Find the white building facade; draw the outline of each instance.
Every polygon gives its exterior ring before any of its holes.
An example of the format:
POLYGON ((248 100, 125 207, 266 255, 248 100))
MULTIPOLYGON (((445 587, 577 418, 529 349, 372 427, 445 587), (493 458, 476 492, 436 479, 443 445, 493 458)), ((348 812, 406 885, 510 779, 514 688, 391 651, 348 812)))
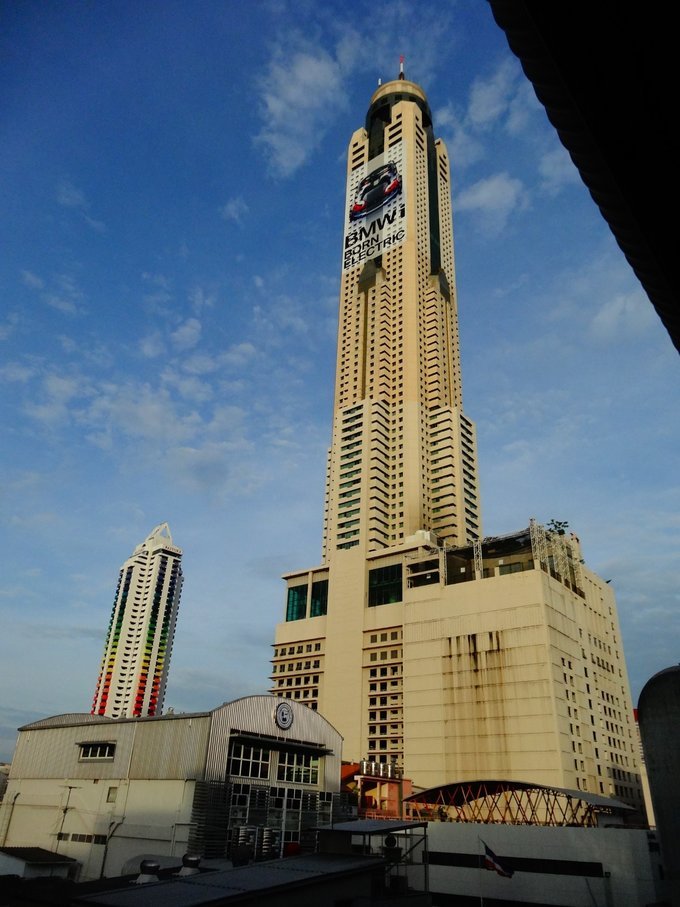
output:
POLYGON ((143 542, 136 547, 132 555, 121 568, 99 676, 96 687, 91 714, 113 718, 161 715, 163 705, 183 581, 181 565, 182 550, 174 545, 167 522, 157 526, 143 542))

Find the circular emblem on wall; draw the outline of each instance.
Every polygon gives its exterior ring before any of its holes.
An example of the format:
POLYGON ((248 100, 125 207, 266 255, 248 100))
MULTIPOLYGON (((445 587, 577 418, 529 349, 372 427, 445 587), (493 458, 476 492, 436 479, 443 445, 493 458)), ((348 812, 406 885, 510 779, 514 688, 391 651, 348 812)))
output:
POLYGON ((275 712, 275 721, 278 727, 283 730, 289 729, 293 723, 293 711, 291 706, 287 701, 283 700, 277 706, 275 712))

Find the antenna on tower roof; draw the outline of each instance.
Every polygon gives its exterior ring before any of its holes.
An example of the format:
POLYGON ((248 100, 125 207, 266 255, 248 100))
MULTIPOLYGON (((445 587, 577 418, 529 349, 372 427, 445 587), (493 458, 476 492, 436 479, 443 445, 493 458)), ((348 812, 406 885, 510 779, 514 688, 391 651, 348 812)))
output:
POLYGON ((405 79, 404 70, 404 55, 400 55, 400 68, 399 77, 400 81, 405 79))

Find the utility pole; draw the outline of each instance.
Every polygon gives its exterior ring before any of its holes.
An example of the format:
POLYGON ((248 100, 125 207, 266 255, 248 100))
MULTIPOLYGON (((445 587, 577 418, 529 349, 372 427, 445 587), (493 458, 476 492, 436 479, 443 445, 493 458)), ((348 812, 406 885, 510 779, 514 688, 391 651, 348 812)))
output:
POLYGON ((58 852, 59 844, 63 830, 67 813, 69 808, 69 803, 72 790, 76 789, 80 789, 80 786, 72 785, 66 785, 68 791, 66 799, 66 803, 62 811, 62 817, 59 830, 57 834, 56 846, 55 847, 55 852, 58 852))

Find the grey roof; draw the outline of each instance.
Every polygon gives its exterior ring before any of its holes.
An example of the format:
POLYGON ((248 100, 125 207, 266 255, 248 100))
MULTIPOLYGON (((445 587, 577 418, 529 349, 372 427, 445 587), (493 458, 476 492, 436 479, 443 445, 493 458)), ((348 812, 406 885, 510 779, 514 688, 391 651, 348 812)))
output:
POLYGON ((0 853, 10 856, 23 861, 28 864, 68 864, 78 862, 74 859, 39 847, 19 846, 1 846, 0 853))
POLYGON ((105 907, 190 907, 220 903, 228 899, 253 901, 253 895, 291 886, 303 885, 334 876, 349 875, 378 869, 384 865, 382 858, 377 857, 325 854, 310 854, 238 867, 228 870, 200 873, 157 882, 137 885, 128 882, 123 888, 87 895, 73 900, 72 904, 90 904, 105 907))
POLYGON ((149 716, 112 718, 108 716, 93 715, 89 713, 68 713, 45 718, 22 726, 17 730, 22 731, 53 727, 79 726, 85 724, 101 724, 105 723, 114 724, 149 722, 159 722, 210 716, 211 712, 169 712, 163 715, 149 716))
POLYGON ((69 726, 74 725, 112 722, 115 719, 105 716, 93 715, 89 713, 65 713, 59 715, 48 717, 22 726, 17 730, 21 731, 46 727, 69 726))
POLYGON ((417 828, 426 828, 428 823, 424 821, 380 819, 357 819, 319 827, 318 831, 329 832, 335 831, 369 835, 376 834, 385 834, 417 828))

